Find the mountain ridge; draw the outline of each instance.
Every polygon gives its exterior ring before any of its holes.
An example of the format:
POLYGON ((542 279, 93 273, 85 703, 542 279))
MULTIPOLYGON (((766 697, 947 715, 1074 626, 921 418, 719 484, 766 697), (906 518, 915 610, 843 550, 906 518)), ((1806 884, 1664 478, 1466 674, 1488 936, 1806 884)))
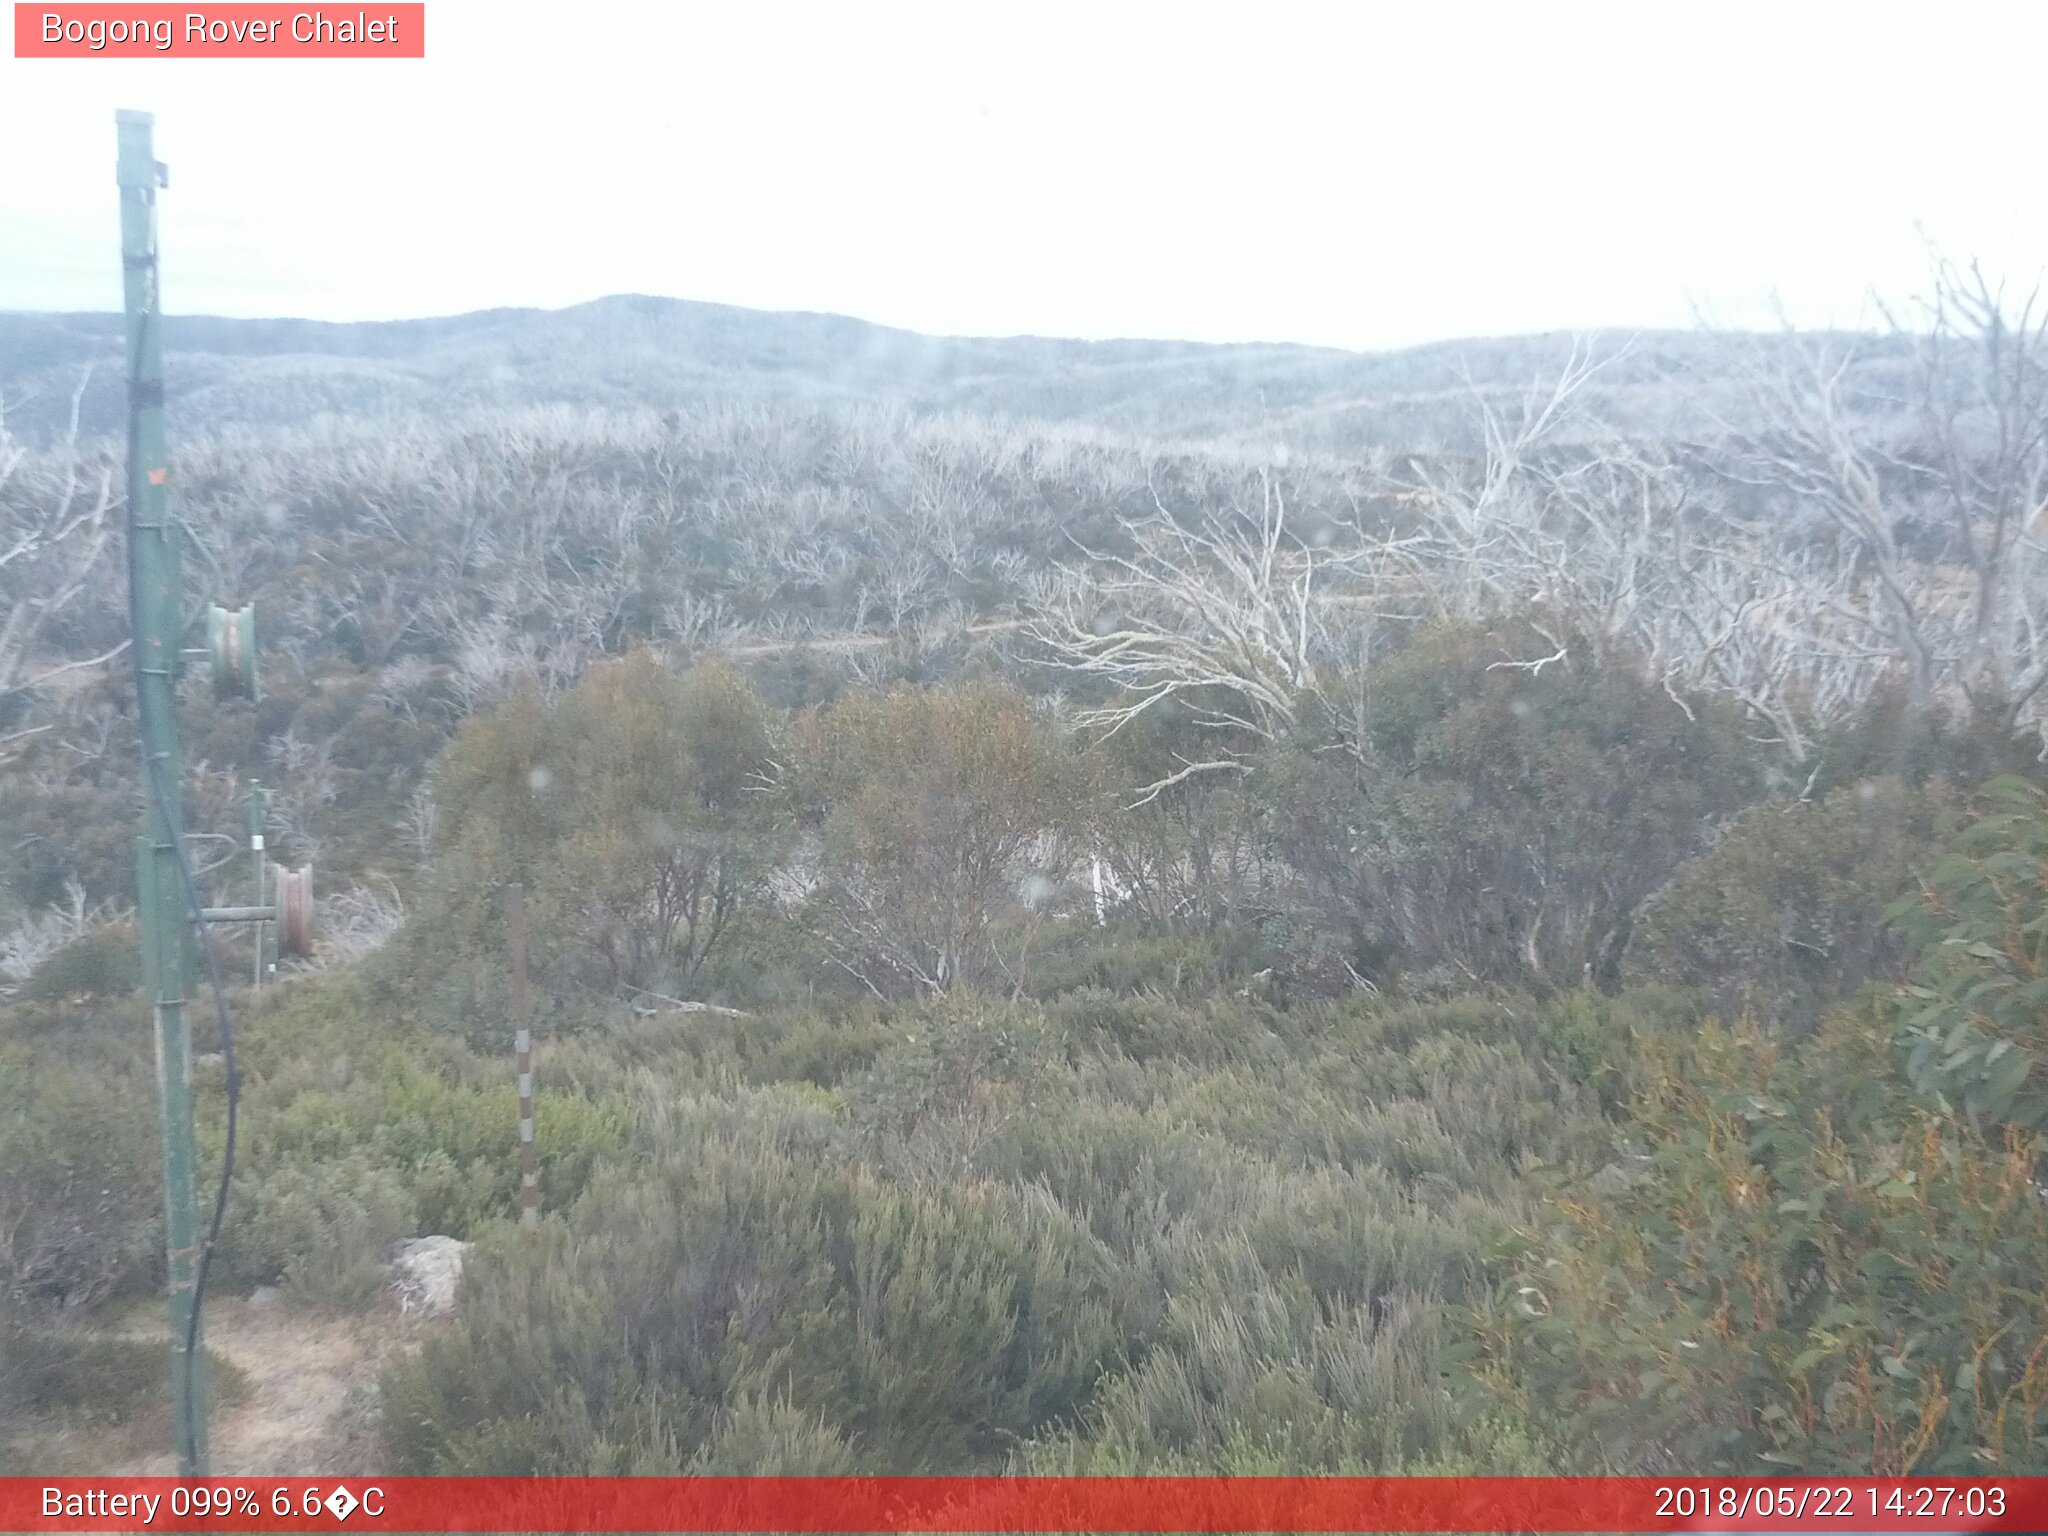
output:
MULTIPOLYGON (((359 416, 558 403, 669 408, 703 400, 768 400, 803 407, 865 405, 1079 423, 1144 434, 1247 440, 1281 430, 1295 447, 1354 451, 1442 436, 1469 415, 1473 394, 1517 393, 1567 360, 1575 339, 1562 333, 1442 341, 1375 353, 1289 343, 931 335, 819 311, 768 311, 640 294, 617 294, 558 309, 495 308, 442 317, 356 322, 170 315, 165 320, 168 383, 177 430, 284 422, 327 413, 359 416)), ((34 439, 61 431, 82 378, 81 426, 91 435, 117 429, 123 322, 117 313, 0 311, 0 398, 13 431, 34 439)), ((1738 333, 1605 330, 1579 340, 1615 358, 1596 381, 1601 410, 1628 430, 1649 430, 1675 407, 1688 418, 1730 379, 1743 338, 1738 333), (1687 399, 1673 401, 1672 380, 1683 377, 1687 399)))

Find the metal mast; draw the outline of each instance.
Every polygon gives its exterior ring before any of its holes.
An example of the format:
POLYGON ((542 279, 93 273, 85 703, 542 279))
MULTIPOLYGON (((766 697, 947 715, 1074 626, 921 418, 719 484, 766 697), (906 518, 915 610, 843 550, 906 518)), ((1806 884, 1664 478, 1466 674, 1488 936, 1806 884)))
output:
POLYGON ((184 631, 180 534, 169 517, 156 227, 156 190, 167 183, 167 168, 154 159, 152 115, 122 110, 117 116, 129 407, 129 566, 146 809, 137 851, 144 985, 152 1002, 161 1106, 175 1433, 180 1476, 203 1476, 207 1471, 207 1404, 202 1351, 191 1327, 201 1253, 195 1206, 196 1167, 190 1033, 184 1005, 190 988, 190 907, 178 863, 183 829, 175 706, 184 631))

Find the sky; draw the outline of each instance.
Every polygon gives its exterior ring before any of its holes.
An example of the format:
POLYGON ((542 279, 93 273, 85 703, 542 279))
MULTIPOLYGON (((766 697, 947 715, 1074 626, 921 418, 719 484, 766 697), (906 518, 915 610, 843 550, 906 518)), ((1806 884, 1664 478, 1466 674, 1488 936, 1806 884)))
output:
POLYGON ((851 3, 428 0, 425 60, 0 60, 0 310, 119 308, 113 110, 150 109, 171 179, 159 212, 166 308, 227 315, 380 320, 510 306, 558 307, 621 291, 836 313, 934 333, 1301 342, 1371 350, 1460 336, 1769 321, 1778 305, 1800 324, 1872 324, 1871 294, 1909 298, 1925 279, 1927 238, 2027 285, 2048 261, 2048 200, 2039 197, 2037 77, 2048 46, 2048 5, 1972 3, 1404 3, 851 3))

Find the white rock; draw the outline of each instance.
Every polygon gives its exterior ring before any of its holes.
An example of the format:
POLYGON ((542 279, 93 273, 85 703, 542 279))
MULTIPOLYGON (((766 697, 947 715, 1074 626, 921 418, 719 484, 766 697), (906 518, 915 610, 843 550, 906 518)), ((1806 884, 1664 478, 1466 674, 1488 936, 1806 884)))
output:
POLYGON ((398 1244, 390 1268, 390 1286, 405 1313, 419 1312, 429 1316, 443 1315, 452 1309, 468 1243, 443 1235, 428 1235, 398 1244))

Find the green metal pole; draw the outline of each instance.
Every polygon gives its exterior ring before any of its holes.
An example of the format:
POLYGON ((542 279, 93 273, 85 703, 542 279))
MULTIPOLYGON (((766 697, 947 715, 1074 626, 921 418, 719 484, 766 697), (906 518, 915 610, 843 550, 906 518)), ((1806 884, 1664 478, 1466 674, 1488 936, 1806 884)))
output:
MULTIPOLYGON (((250 782, 249 815, 249 836, 256 893, 255 905, 260 908, 265 904, 265 834, 267 826, 268 793, 253 778, 250 782)), ((264 980, 265 940, 265 925, 260 919, 253 926, 254 971, 253 983, 259 990, 264 980)))
POLYGON ((165 175, 153 152, 153 118, 149 113, 117 112, 124 289, 131 425, 128 488, 135 633, 146 809, 138 855, 144 982, 153 1005, 162 1130, 176 1451, 181 1476, 204 1476, 207 1470, 207 1409, 202 1354, 187 1349, 200 1255, 195 1203, 196 1164, 190 1037, 184 1006, 190 986, 188 904, 177 861, 183 831, 175 711, 184 623, 179 534, 169 517, 156 230, 156 192, 165 175))

